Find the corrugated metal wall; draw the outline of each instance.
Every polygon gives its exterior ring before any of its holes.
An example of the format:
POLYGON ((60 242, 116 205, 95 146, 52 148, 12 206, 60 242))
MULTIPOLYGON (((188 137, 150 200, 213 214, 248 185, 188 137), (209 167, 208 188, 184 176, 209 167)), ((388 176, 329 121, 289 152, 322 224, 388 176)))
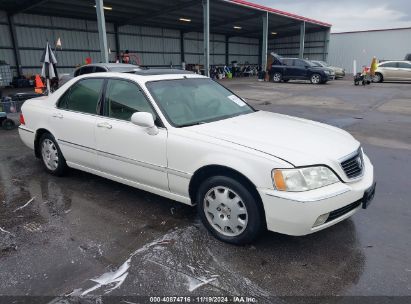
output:
POLYGON ((329 63, 333 65, 340 66, 346 69, 348 73, 353 73, 353 60, 357 61, 357 71, 358 73, 363 65, 370 66, 373 55, 380 60, 387 60, 391 59, 398 60, 403 60, 406 54, 411 52, 411 28, 409 29, 403 29, 380 31, 359 32, 336 34, 331 34, 329 53, 329 63))
MULTIPOLYGON (((57 51, 58 64, 60 73, 70 72, 75 66, 82 65, 87 57, 91 58, 93 62, 100 62, 100 51, 97 27, 97 23, 93 21, 25 14, 17 14, 13 18, 16 27, 17 43, 21 59, 23 74, 28 75, 40 72, 40 59, 47 40, 53 45, 59 37, 62 42, 62 50, 57 51)), ((119 28, 119 43, 121 51, 130 50, 132 60, 137 63, 150 66, 181 66, 181 53, 180 32, 176 30, 141 26, 127 25, 119 28)), ((229 41, 229 61, 236 61, 242 63, 258 64, 258 56, 259 52, 258 39, 231 37, 229 41)), ((185 62, 191 64, 203 64, 203 33, 185 33, 184 38, 185 62)), ((16 67, 6 13, 0 10, 0 60, 5 60, 16 71, 16 67)), ((210 34, 210 64, 215 65, 225 64, 226 53, 225 36, 221 35, 210 34)), ((116 47, 113 23, 106 23, 108 46, 111 50, 110 61, 116 61, 116 47)))
POLYGON ((9 64, 13 66, 15 66, 16 65, 15 60, 14 53, 13 55, 12 40, 10 35, 10 31, 8 25, 7 16, 5 12, 1 11, 0 12, 0 60, 4 60, 5 61, 9 64))
MULTIPOLYGON (((322 31, 318 32, 312 33, 307 33, 305 37, 304 58, 312 60, 324 60, 325 50, 325 46, 326 32, 322 31)), ((269 42, 269 52, 274 52, 282 56, 287 57, 299 57, 300 39, 300 35, 285 37, 270 39, 269 42)))

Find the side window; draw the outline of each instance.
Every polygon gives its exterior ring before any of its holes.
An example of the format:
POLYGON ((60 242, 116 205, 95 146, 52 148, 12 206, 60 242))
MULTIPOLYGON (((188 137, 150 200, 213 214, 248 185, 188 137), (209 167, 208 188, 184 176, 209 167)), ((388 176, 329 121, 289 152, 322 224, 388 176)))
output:
POLYGON ((399 68, 411 69, 411 64, 404 62, 399 62, 398 65, 399 68))
POLYGON ((302 60, 300 60, 296 59, 295 61, 294 59, 294 65, 299 67, 303 67, 308 64, 302 60))
POLYGON ((288 66, 292 66, 293 64, 293 59, 284 59, 282 60, 284 64, 284 65, 288 66))
POLYGON ((98 103, 100 99, 102 87, 104 80, 102 79, 85 79, 78 82, 71 87, 59 100, 58 107, 61 108, 80 112, 92 114, 97 114, 97 109, 98 103))
POLYGON ((395 62, 389 62, 387 63, 383 63, 378 66, 383 67, 387 68, 385 67, 395 68, 397 67, 397 63, 395 62))
POLYGON ((82 68, 80 74, 81 75, 93 73, 94 67, 95 66, 86 66, 82 68))
POLYGON ((95 73, 100 72, 106 72, 106 69, 102 67, 96 66, 95 69, 94 73, 95 71, 95 73))
POLYGON ((155 114, 149 102, 145 96, 137 85, 128 81, 112 79, 108 81, 105 104, 106 109, 105 112, 106 116, 118 119, 125 120, 130 120, 131 116, 136 112, 147 112, 152 113, 155 118, 155 114))

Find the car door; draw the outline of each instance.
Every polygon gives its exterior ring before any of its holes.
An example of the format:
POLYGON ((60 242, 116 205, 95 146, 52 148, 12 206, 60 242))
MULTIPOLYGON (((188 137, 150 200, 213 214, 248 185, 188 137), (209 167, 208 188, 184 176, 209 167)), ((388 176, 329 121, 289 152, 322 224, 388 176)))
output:
POLYGON ((384 63, 381 63, 378 68, 382 73, 384 78, 384 80, 396 80, 398 76, 397 77, 398 71, 398 66, 397 62, 388 62, 384 63))
POLYGON ((283 78, 287 79, 292 78, 293 78, 294 74, 293 59, 285 58, 283 58, 281 62, 282 62, 283 66, 283 78))
POLYGON ((51 117, 53 129, 53 134, 57 140, 64 156, 68 162, 81 166, 94 169, 97 167, 97 162, 95 148, 95 138, 94 134, 95 128, 95 122, 99 112, 100 103, 102 95, 102 91, 104 80, 100 78, 91 78, 89 79, 83 79, 77 82, 66 91, 59 100, 56 108, 51 117))
POLYGON ((133 124, 130 120, 133 113, 138 112, 147 112, 152 113, 155 118, 157 116, 150 102, 137 84, 131 81, 120 79, 108 79, 106 86, 104 102, 104 116, 97 118, 95 125, 95 131, 99 168, 106 174, 164 190, 168 190, 166 146, 167 142, 167 130, 156 120, 159 127, 159 132, 155 135, 148 134, 147 129, 133 124))
POLYGON ((399 80, 411 80, 411 63, 403 62, 399 62, 398 65, 398 72, 399 80))
POLYGON ((293 71, 294 69, 294 74, 295 78, 299 79, 303 79, 308 78, 307 71, 308 73, 307 64, 304 60, 299 59, 295 59, 294 62, 294 66, 293 71))

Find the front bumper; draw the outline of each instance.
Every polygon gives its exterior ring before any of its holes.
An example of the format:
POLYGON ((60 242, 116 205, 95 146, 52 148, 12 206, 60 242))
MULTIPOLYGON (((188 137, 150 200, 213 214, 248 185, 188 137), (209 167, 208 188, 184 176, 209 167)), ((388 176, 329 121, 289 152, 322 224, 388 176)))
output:
POLYGON ((361 179, 348 183, 339 182, 325 187, 309 191, 301 192, 286 192, 269 189, 257 188, 262 199, 265 211, 268 230, 285 234, 298 236, 312 233, 329 227, 349 217, 358 211, 361 207, 362 201, 366 191, 372 187, 374 183, 373 172, 373 167, 368 158, 364 154, 364 173, 361 179), (321 215, 344 209, 346 210, 336 217, 318 226, 313 227, 318 217, 321 215))

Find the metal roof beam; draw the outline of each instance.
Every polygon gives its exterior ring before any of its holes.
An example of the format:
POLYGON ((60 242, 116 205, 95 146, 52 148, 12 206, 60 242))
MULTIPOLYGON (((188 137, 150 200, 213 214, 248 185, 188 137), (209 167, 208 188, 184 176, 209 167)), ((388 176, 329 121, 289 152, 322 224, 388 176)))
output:
POLYGON ((26 11, 36 7, 43 4, 49 0, 35 0, 33 1, 27 1, 27 3, 26 4, 21 6, 17 9, 13 11, 9 12, 13 15, 20 13, 22 13, 26 11))
POLYGON ((119 26, 125 25, 129 24, 134 21, 143 22, 160 16, 166 14, 180 10, 186 8, 201 4, 201 2, 197 0, 193 0, 188 2, 187 2, 176 5, 173 5, 165 7, 157 11, 150 13, 148 13, 137 15, 121 23, 119 23, 119 26))

